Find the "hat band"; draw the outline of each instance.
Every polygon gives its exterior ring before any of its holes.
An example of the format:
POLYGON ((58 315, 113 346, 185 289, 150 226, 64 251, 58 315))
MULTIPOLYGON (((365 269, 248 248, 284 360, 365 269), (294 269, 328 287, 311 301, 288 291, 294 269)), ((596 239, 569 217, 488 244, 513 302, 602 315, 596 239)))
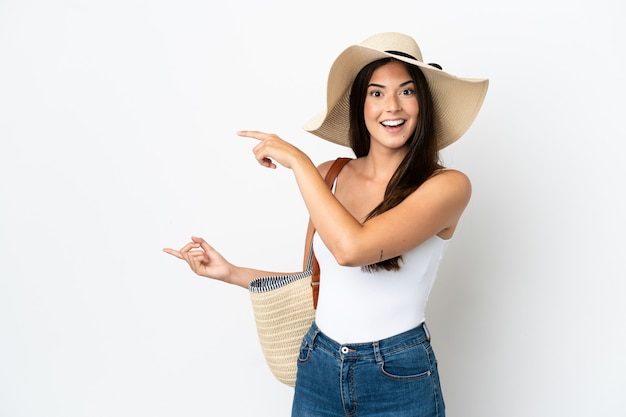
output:
POLYGON ((386 50, 385 52, 391 54, 400 56, 411 59, 417 61, 418 61, 415 57, 409 54, 403 52, 390 50, 386 50))
MULTIPOLYGON (((384 52, 395 55, 400 56, 418 61, 416 58, 409 54, 403 52, 397 51, 387 50, 384 52)), ((440 70, 443 70, 442 66, 436 63, 429 63, 428 65, 432 66, 440 70)))

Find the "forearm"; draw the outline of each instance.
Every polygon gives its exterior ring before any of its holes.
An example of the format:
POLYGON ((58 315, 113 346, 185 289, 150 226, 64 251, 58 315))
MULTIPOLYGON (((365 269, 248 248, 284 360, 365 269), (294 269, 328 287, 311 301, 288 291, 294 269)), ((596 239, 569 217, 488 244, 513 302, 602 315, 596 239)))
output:
POLYGON ((358 242, 359 235, 362 231, 362 226, 344 207, 335 197, 315 166, 307 157, 303 155, 292 167, 297 183, 313 224, 321 238, 334 256, 339 260, 345 257, 347 252, 354 250, 354 242, 358 242))
POLYGON ((289 273, 285 272, 274 272, 255 269, 252 268, 235 266, 233 265, 231 268, 231 272, 230 279, 227 281, 231 284, 239 286, 243 288, 248 288, 251 281, 255 279, 260 277, 271 276, 277 276, 288 275, 298 273, 294 272, 289 273))

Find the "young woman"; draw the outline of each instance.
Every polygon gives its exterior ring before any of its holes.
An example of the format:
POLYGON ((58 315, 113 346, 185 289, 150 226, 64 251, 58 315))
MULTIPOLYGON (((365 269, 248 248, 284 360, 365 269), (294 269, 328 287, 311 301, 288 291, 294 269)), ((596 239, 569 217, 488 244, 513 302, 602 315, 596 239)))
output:
MULTIPOLYGON (((305 126, 306 130, 324 139, 351 147, 356 157, 341 170, 331 191, 322 180, 333 161, 315 166, 305 153, 276 135, 257 131, 240 131, 238 135, 259 140, 253 150, 257 160, 263 167, 274 168, 279 164, 292 170, 316 232, 313 244, 322 277, 315 321, 304 338, 300 354, 293 404, 292 416, 445 416, 445 411, 435 357, 425 323, 425 307, 442 257, 471 195, 471 184, 465 174, 440 165, 438 151, 464 135, 478 113, 487 90, 488 80, 459 78, 442 71, 438 65, 423 63, 419 47, 411 37, 397 33, 380 33, 342 51, 331 68, 328 81, 328 108, 305 126)), ((168 253, 186 261, 196 274, 220 280, 247 288, 254 278, 281 274, 237 266, 230 263, 201 238, 195 236, 181 250, 164 249, 168 253)))

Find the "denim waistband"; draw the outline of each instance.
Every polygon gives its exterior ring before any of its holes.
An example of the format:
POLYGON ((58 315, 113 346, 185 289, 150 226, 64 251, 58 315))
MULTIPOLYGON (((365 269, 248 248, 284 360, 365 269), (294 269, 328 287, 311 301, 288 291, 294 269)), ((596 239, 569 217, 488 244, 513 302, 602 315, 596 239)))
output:
POLYGON ((425 322, 415 328, 391 337, 377 341, 362 343, 352 343, 340 344, 323 333, 317 326, 314 321, 312 326, 304 337, 304 341, 310 346, 318 346, 340 358, 361 358, 372 357, 377 358, 381 355, 389 354, 430 340, 430 334, 425 322))

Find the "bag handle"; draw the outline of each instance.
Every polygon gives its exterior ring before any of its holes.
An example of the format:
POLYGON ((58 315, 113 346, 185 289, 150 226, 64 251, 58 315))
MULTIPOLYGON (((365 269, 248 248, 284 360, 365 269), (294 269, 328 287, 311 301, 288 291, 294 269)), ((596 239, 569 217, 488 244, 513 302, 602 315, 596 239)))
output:
MULTIPOLYGON (((311 283, 312 289, 313 305, 315 309, 317 307, 317 303, 319 291, 320 273, 320 269, 313 250, 312 242, 315 229, 313 224, 309 218, 309 221, 305 243, 305 252, 304 263, 305 269, 312 261, 312 278, 311 283)), ((341 157, 335 160, 329 169, 325 177, 325 182, 330 189, 339 173, 348 161, 349 161, 353 158, 341 157)))

